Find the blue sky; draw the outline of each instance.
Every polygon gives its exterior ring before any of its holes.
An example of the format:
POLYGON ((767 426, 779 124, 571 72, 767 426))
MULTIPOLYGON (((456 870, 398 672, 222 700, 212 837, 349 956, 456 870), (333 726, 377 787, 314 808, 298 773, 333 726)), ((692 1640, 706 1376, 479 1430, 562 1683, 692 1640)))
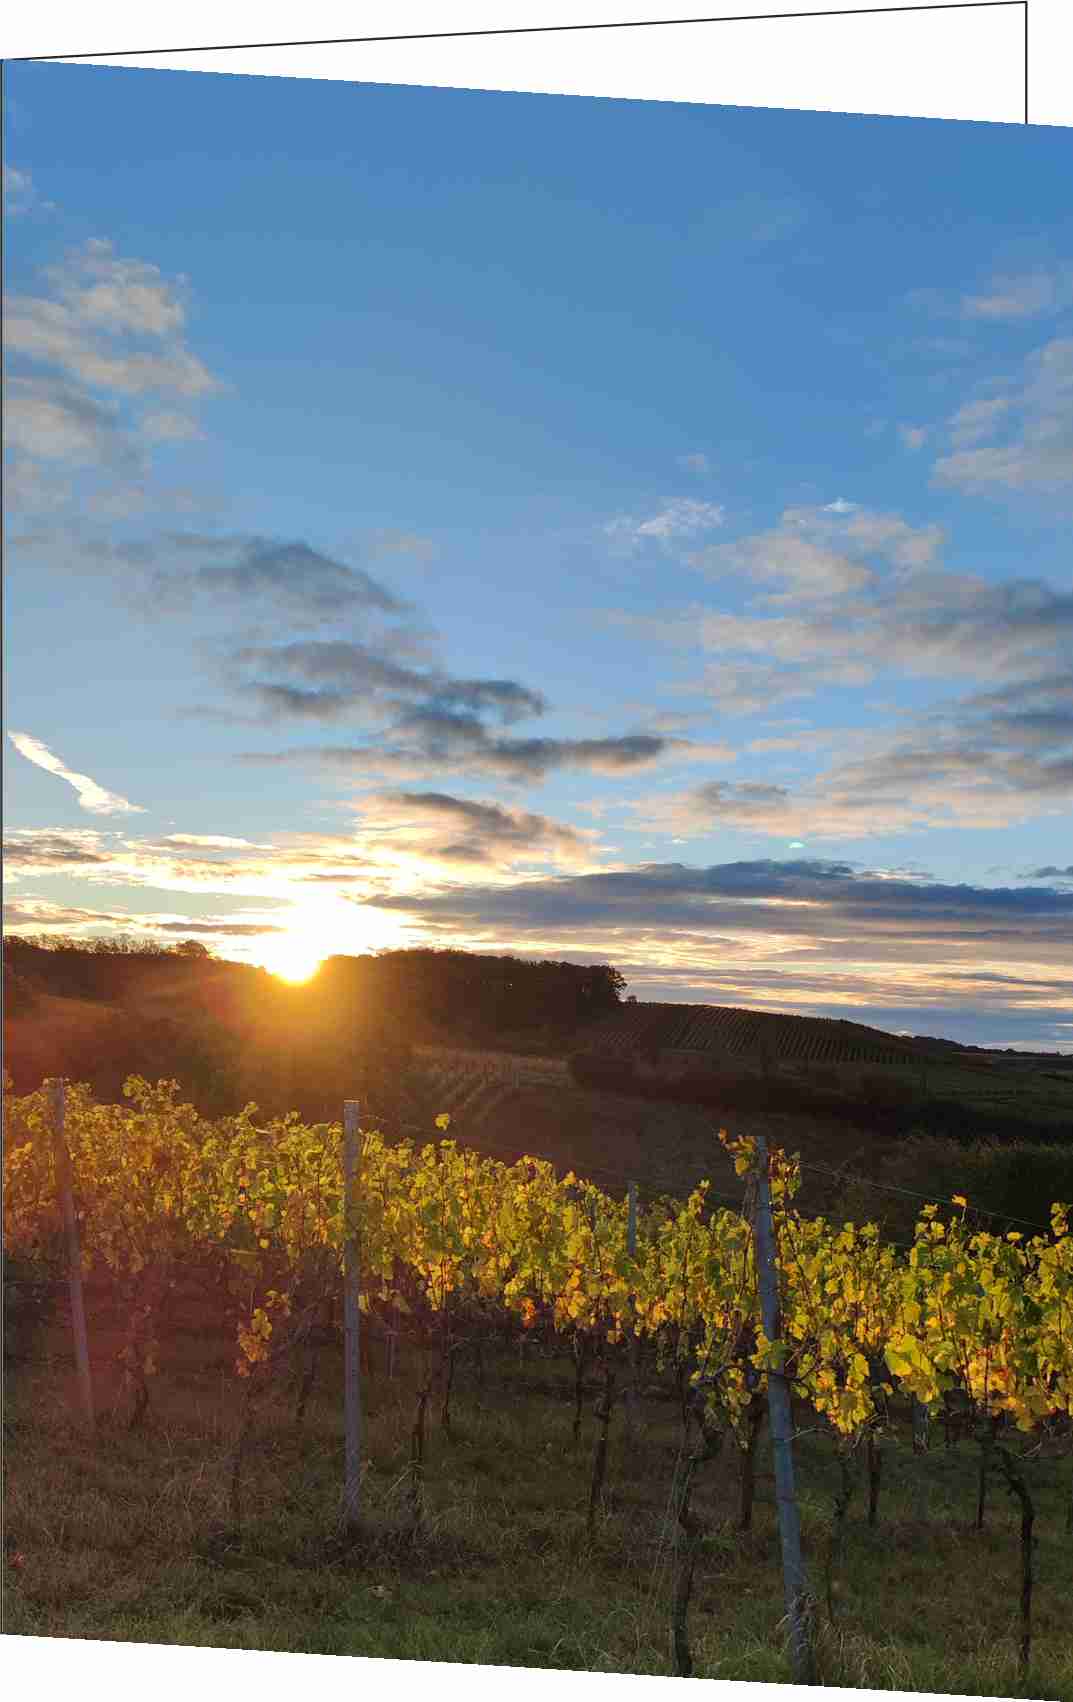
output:
POLYGON ((1071 136, 1063 130, 45 64, 6 66, 6 928, 200 938, 223 954, 299 974, 326 952, 428 942, 618 964, 637 996, 833 1014, 984 1044, 1073 1050, 1073 233, 1071 136))

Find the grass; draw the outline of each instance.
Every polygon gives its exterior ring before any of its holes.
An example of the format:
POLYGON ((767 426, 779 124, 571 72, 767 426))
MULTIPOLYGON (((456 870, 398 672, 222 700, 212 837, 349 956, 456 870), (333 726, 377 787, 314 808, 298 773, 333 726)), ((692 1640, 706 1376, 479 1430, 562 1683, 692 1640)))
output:
MULTIPOLYGON (((886 1156, 899 1150, 900 1142, 827 1118, 797 1113, 733 1111, 722 1118, 707 1109, 570 1086, 522 1086, 484 1123, 454 1116, 448 1133, 462 1144, 511 1160, 524 1153, 550 1158, 562 1172, 570 1168, 622 1194, 625 1179, 637 1179, 644 1189, 686 1195, 701 1179, 710 1179, 714 1190, 736 1201, 742 1198, 742 1185, 715 1134, 721 1123, 732 1122, 734 1135, 765 1134, 772 1143, 827 1165, 849 1164, 867 1174, 877 1170, 886 1156)), ((825 1182, 809 1177, 801 1194, 802 1210, 821 1210, 827 1205, 832 1191, 825 1182)), ((443 1094, 432 1090, 423 1109, 424 1125, 430 1128, 436 1112, 451 1108, 443 1094)))
MULTIPOLYGON (((340 1537, 342 1365, 328 1355, 301 1429, 282 1386, 263 1403, 245 1473, 241 1527, 228 1529, 228 1459, 240 1419, 241 1391, 228 1371, 234 1348, 225 1331, 190 1321, 167 1340, 147 1426, 133 1432, 106 1411, 92 1440, 74 1422, 73 1369, 59 1322, 43 1336, 38 1357, 8 1375, 5 1421, 5 1633, 628 1673, 666 1674, 673 1556, 667 1499, 681 1432, 674 1402, 653 1395, 641 1401, 642 1435, 630 1446, 614 1413, 607 1495, 590 1545, 584 1531, 594 1424, 590 1391, 580 1448, 572 1444, 572 1367, 566 1358, 488 1350, 483 1390, 466 1360, 456 1376, 451 1439, 430 1412, 426 1478, 427 1524, 416 1542, 407 1534, 408 1447, 416 1367, 402 1357, 394 1380, 377 1364, 367 1387, 362 1539, 350 1548, 340 1537)), ((972 1531, 977 1456, 970 1444, 921 1456, 889 1443, 878 1529, 868 1529, 864 1483, 851 1507, 833 1627, 820 1623, 820 1677, 826 1685, 1073 1700, 1073 1639, 1067 1610, 1071 1570, 1063 1520, 1069 1463, 1041 1458, 1028 1468, 1038 1509, 1034 1659, 1023 1679, 1016 1668, 1019 1557, 1015 1508, 996 1485, 984 1533, 972 1531)), ((694 1504, 705 1530, 689 1622, 697 1676, 786 1683, 778 1536, 765 1433, 753 1530, 736 1531, 738 1453, 730 1445, 699 1480, 694 1504)), ((797 1465, 805 1554, 818 1595, 837 1473, 829 1438, 812 1431, 798 1440, 797 1465)), ((95 1366, 102 1408, 107 1402, 103 1362, 95 1366)), ((90 1317, 106 1324, 96 1297, 90 1317)))

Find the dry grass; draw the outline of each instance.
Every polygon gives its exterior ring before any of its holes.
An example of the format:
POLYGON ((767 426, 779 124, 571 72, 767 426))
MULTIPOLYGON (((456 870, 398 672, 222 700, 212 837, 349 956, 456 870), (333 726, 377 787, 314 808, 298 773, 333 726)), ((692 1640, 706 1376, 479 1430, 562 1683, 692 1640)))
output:
MULTIPOLYGON (((674 1561, 667 1498, 681 1433, 674 1402, 649 1397, 643 1404, 643 1435, 631 1448, 614 1416, 608 1491, 591 1547, 584 1536, 593 1424, 588 1411, 581 1448, 571 1444, 571 1368, 565 1359, 489 1352, 483 1390, 466 1363, 457 1375, 453 1440, 429 1425, 426 1529, 416 1542, 408 1534, 408 1451, 415 1368, 403 1362, 394 1381, 377 1368, 368 1390, 363 1539, 349 1548, 340 1532, 341 1366, 329 1362, 300 1430, 282 1388, 264 1403, 246 1476, 241 1529, 228 1529, 228 1472, 240 1396, 221 1366, 232 1354, 226 1335, 203 1322, 167 1341, 148 1426, 133 1433, 106 1416, 90 1442, 69 1415, 70 1367, 59 1325, 44 1338, 42 1357, 8 1377, 5 1464, 5 1632, 661 1675, 669 1671, 667 1624, 674 1561)), ((1073 1644, 1067 1612, 1071 1572, 1063 1519, 1069 1461, 1041 1460, 1030 1468, 1039 1511, 1034 1665, 1022 1680, 1016 1665, 1017 1527, 1013 1508, 996 1488, 984 1533, 972 1532, 976 1458, 970 1445, 919 1457, 891 1443, 878 1529, 865 1524, 863 1485, 852 1508, 834 1626, 820 1624, 820 1680, 827 1685, 1073 1700, 1073 1644)), ((735 1530, 738 1456, 730 1447, 700 1481, 695 1504, 706 1530, 690 1623, 698 1676, 785 1683, 789 1672, 779 1626, 783 1608, 769 1456, 763 1454, 753 1531, 735 1530)), ((798 1442, 798 1472, 806 1556, 816 1585, 822 1570, 836 1473, 829 1439, 810 1433, 798 1442)))

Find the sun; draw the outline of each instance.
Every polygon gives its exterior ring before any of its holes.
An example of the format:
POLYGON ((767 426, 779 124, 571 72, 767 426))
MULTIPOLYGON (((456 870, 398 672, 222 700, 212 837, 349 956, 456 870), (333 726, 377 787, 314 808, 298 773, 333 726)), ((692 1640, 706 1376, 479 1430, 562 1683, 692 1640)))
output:
POLYGON ((309 980, 319 967, 325 956, 330 954, 332 947, 315 938, 297 934, 285 935, 265 946, 262 955, 263 966, 271 973, 287 982, 297 984, 309 980))
POLYGON ((273 975, 291 984, 301 984, 312 978, 325 959, 339 953, 353 955, 396 943, 402 935, 399 924, 394 918, 372 914, 358 914, 352 904, 303 904, 290 918, 286 931, 264 937, 258 944, 256 961, 273 975))

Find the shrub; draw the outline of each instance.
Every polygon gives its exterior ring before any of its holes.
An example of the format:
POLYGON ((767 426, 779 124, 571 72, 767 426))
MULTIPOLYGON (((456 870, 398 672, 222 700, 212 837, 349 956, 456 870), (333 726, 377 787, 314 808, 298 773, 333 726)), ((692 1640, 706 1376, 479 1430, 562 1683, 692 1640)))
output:
POLYGON ((59 1291, 59 1285, 54 1272, 45 1263, 22 1256, 5 1255, 3 1262, 3 1361, 6 1372, 32 1358, 40 1339, 54 1312, 59 1291))
POLYGON ((569 1057, 570 1074, 575 1083, 581 1087, 610 1092, 637 1093, 645 1090, 635 1075, 632 1060, 628 1058, 576 1053, 569 1057))
MULTIPOLYGON (((954 1192, 964 1195, 972 1208, 999 1216, 981 1218, 981 1228, 997 1232, 1019 1227, 1014 1218, 1047 1227, 1050 1205, 1057 1200, 1073 1202, 1073 1147, 1043 1142, 986 1140, 969 1145, 956 1139, 927 1134, 914 1134, 884 1160, 880 1180, 928 1194, 935 1202, 946 1206, 954 1192)), ((911 1200, 905 1200, 901 1227, 911 1229, 918 1208, 911 1200)))
POLYGON ((12 1019, 26 1015, 34 1009, 38 1001, 38 992, 24 975, 17 972, 9 961, 3 963, 3 1011, 5 1018, 12 1019))
POLYGON ((905 1109, 913 1103, 917 1096, 911 1083, 903 1078, 892 1076, 879 1072, 866 1072, 860 1077, 859 1090, 861 1098, 867 1106, 892 1111, 905 1109))

